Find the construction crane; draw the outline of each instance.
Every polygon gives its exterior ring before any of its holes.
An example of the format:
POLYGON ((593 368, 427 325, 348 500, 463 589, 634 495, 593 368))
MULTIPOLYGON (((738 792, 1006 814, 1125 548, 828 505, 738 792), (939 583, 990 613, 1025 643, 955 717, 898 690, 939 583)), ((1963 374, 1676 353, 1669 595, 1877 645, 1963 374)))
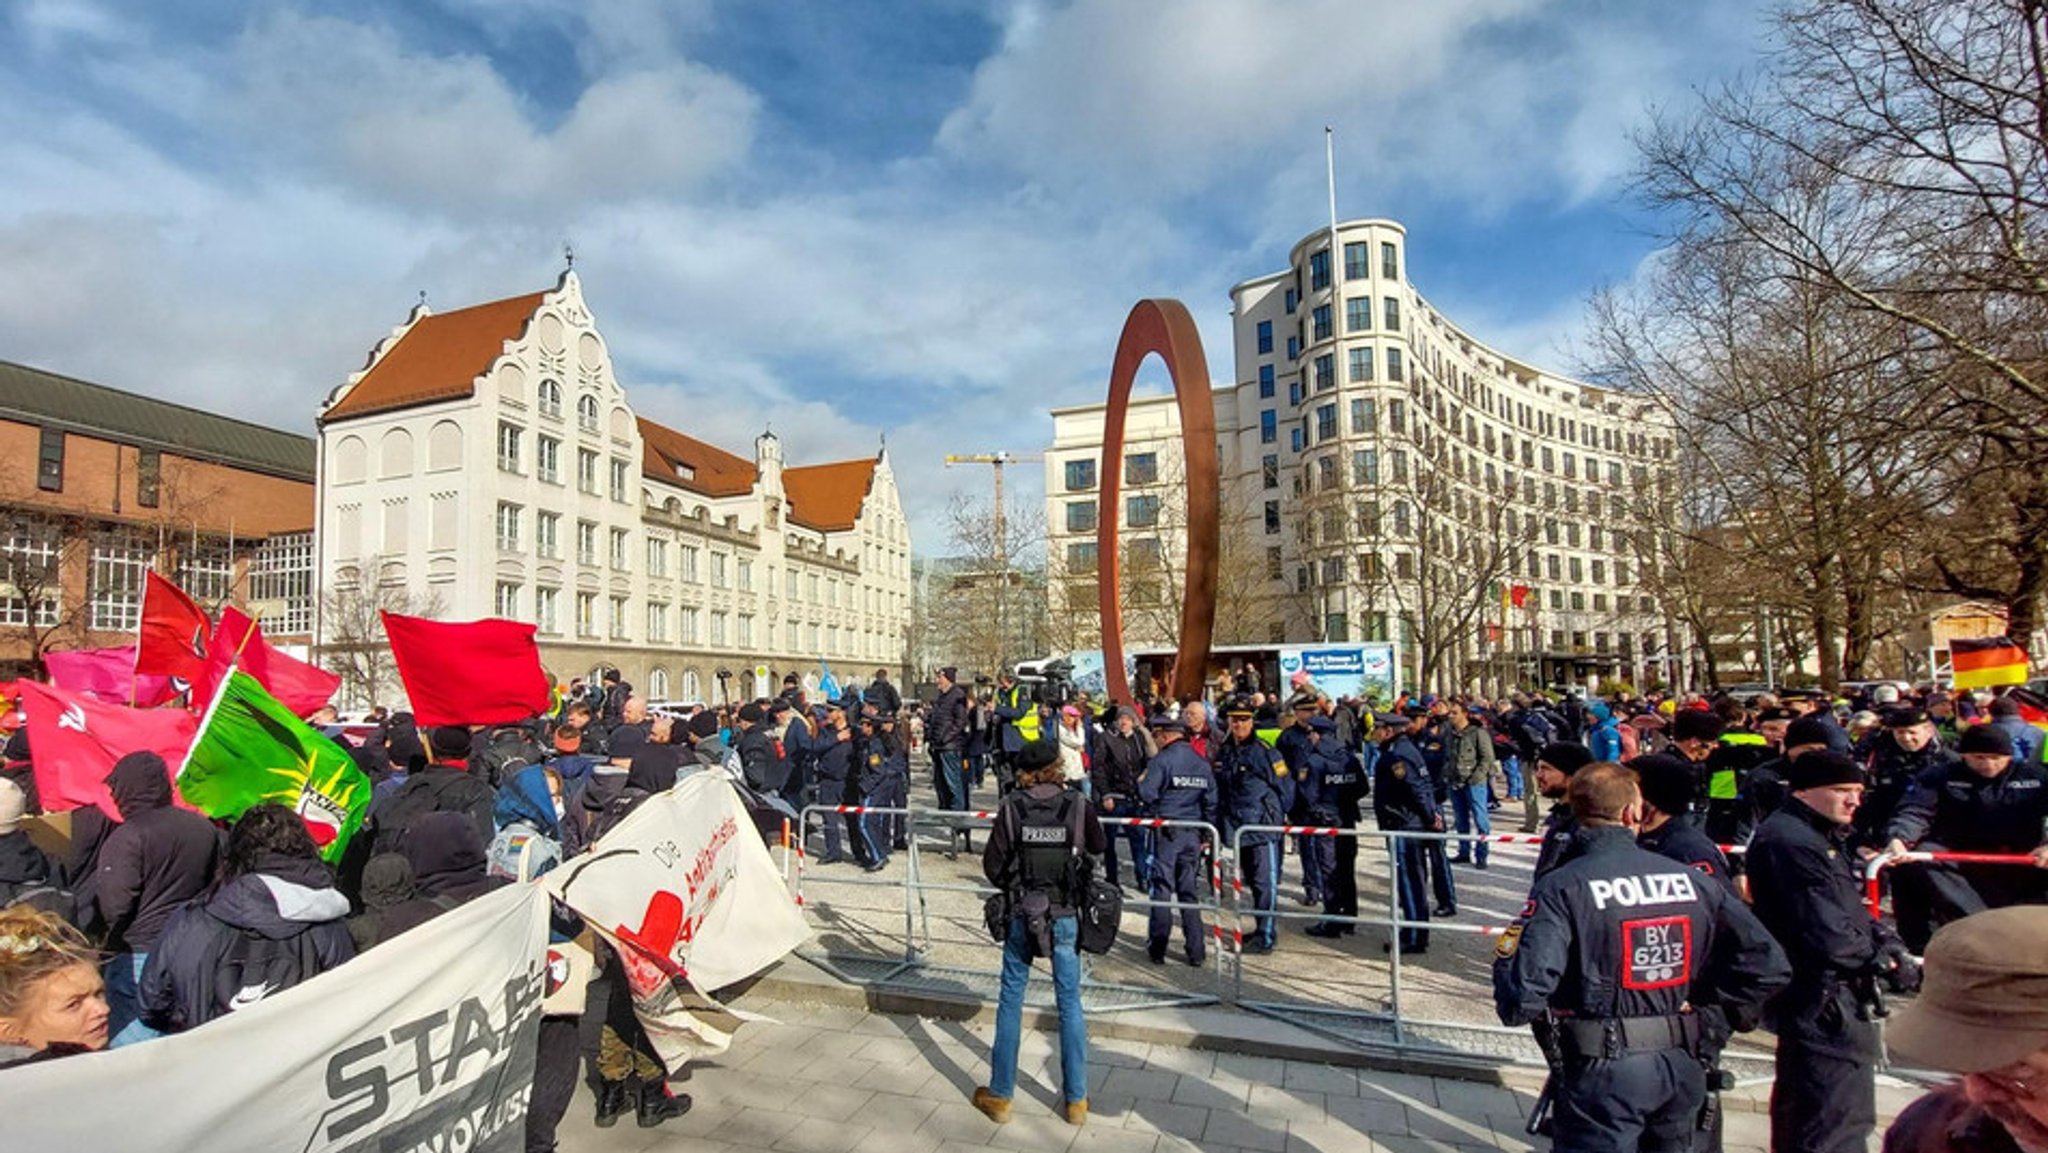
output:
POLYGON ((983 454, 949 454, 943 458, 947 468, 957 464, 984 464, 991 467, 994 487, 993 529, 996 558, 999 567, 996 609, 998 636, 1004 646, 1008 645, 1007 599, 1010 571, 1006 533, 1006 509, 1004 495, 1004 468, 1010 464, 1044 460, 1042 454, 1023 454, 1006 452, 983 454))

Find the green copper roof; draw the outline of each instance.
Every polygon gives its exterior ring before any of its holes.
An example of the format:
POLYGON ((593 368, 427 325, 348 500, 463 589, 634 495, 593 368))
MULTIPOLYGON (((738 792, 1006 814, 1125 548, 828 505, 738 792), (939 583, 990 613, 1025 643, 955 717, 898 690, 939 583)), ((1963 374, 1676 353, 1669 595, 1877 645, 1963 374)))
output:
POLYGON ((315 479, 315 443, 312 438, 238 420, 5 361, 0 361, 0 419, 62 428, 114 441, 310 483, 315 479))

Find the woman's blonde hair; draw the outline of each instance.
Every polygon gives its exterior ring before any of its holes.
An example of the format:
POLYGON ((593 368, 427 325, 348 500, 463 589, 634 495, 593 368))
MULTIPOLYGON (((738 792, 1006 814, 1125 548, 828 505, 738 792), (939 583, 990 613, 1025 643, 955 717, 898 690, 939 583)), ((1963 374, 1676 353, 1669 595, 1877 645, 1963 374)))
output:
POLYGON ((84 935, 57 915, 23 905, 0 910, 0 1017, 18 1014, 35 985, 52 974, 80 963, 96 965, 100 957, 84 935))

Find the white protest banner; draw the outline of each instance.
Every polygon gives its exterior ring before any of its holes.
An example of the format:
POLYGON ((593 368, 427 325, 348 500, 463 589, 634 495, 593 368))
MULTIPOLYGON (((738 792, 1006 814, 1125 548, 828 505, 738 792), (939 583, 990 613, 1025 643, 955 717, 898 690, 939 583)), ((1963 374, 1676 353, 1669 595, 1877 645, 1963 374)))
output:
POLYGON ((724 1051, 740 1019, 709 999, 709 993, 759 972, 805 941, 810 934, 737 791, 719 773, 689 774, 675 789, 648 799, 583 855, 554 870, 542 880, 619 954, 634 994, 638 1015, 659 1057, 673 1073, 691 1060, 724 1051))
POLYGON ((355 1153, 433 1150, 443 1153, 519 1153, 524 1147, 525 1109, 532 1085, 548 923, 548 895, 537 885, 518 885, 488 894, 314 979, 190 1032, 118 1049, 0 1070, 0 1110, 8 1149, 143 1153, 262 1150, 278 1153, 355 1153))

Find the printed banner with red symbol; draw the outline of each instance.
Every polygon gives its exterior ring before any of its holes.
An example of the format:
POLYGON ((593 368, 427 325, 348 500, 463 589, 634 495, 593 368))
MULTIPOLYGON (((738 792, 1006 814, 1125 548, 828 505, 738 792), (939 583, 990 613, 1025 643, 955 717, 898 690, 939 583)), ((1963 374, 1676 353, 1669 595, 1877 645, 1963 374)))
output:
POLYGON ((586 853, 551 872, 542 881, 612 945, 624 964, 640 1019, 661 1060, 672 1070, 691 1060, 723 1052, 742 1019, 712 1000, 709 993, 759 972, 808 939, 809 932, 743 802, 731 784, 717 772, 696 772, 671 791, 650 798, 586 853))

